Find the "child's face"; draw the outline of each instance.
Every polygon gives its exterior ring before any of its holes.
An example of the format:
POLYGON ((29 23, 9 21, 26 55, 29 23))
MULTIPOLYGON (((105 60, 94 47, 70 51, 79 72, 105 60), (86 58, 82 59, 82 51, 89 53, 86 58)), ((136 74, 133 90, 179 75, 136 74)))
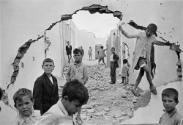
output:
POLYGON ((14 103, 16 103, 15 106, 16 108, 19 112, 21 116, 28 117, 31 115, 32 115, 33 107, 33 103, 29 96, 23 96, 21 100, 18 100, 14 103))
POLYGON ((72 115, 76 113, 81 110, 81 106, 82 106, 80 102, 78 100, 74 100, 70 101, 69 100, 65 101, 68 103, 65 105, 65 107, 69 115, 72 115))
POLYGON ((82 59, 82 57, 81 53, 77 53, 77 55, 75 52, 74 57, 74 59, 76 63, 80 63, 82 59))
POLYGON ((42 67, 45 73, 47 74, 51 74, 54 69, 54 63, 52 62, 44 62, 44 63, 42 67))
POLYGON ((115 49, 113 47, 111 50, 111 53, 114 53, 115 51, 115 49))
POLYGON ((67 42, 68 45, 71 45, 69 44, 71 43, 67 42))
POLYGON ((174 96, 164 96, 163 98, 162 96, 163 105, 164 107, 167 112, 170 112, 175 109, 175 108, 177 104, 175 101, 174 96))
POLYGON ((153 35, 154 34, 150 28, 147 28, 146 31, 146 36, 149 37, 153 35))

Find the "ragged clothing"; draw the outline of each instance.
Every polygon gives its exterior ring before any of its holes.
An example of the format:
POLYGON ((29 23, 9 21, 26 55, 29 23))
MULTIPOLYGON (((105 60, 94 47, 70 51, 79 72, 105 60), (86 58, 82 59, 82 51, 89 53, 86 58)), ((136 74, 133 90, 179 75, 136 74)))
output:
POLYGON ((70 81, 74 80, 75 79, 79 80, 81 83, 86 84, 86 83, 88 80, 88 76, 87 67, 82 63, 76 64, 78 63, 73 63, 75 64, 71 64, 69 67, 66 77, 67 82, 70 81))
POLYGON ((129 75, 129 68, 128 64, 124 64, 122 68, 122 75, 121 73, 122 77, 123 77, 127 78, 129 75))
POLYGON ((142 32, 138 34, 139 37, 137 38, 136 43, 134 54, 133 60, 132 63, 133 61, 132 66, 133 71, 135 67, 138 62, 139 58, 141 57, 146 59, 147 60, 147 64, 150 69, 151 67, 150 59, 151 53, 152 45, 154 41, 156 41, 155 37, 154 35, 150 37, 146 37, 146 36, 145 32, 142 32))
POLYGON ((181 122, 183 123, 183 117, 178 113, 176 109, 170 113, 167 113, 165 110, 165 112, 161 117, 159 121, 159 124, 162 125, 182 125, 181 122))

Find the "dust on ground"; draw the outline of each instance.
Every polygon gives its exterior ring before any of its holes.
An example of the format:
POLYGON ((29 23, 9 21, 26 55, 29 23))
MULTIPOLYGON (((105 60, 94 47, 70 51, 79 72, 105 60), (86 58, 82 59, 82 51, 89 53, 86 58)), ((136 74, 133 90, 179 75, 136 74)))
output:
POLYGON ((123 85, 121 82, 121 78, 119 74, 120 70, 118 67, 117 72, 117 80, 116 84, 110 84, 110 73, 109 68, 107 68, 103 65, 91 65, 93 66, 88 66, 89 80, 86 84, 87 89, 88 87, 89 93, 89 100, 87 104, 82 107, 81 117, 85 123, 95 125, 118 125, 122 123, 123 121, 133 117, 134 110, 138 109, 139 107, 143 107, 147 105, 149 102, 151 97, 151 93, 149 91, 143 92, 142 90, 138 88, 138 92, 139 90, 142 94, 143 93, 141 97, 136 97, 132 94, 131 89, 133 85, 126 84, 128 85, 123 85))

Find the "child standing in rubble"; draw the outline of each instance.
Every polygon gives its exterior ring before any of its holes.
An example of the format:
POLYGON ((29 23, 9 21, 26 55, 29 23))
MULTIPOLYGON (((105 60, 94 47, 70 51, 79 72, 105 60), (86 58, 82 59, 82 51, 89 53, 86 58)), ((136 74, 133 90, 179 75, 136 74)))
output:
MULTIPOLYGON (((83 54, 83 50, 79 48, 75 48, 77 49, 74 49, 73 53, 74 57, 74 64, 71 64, 69 67, 66 77, 66 81, 68 82, 72 81, 76 79, 80 82, 85 85, 88 80, 88 75, 87 68, 82 62, 83 54)), ((81 125, 83 124, 83 120, 82 122, 80 114, 81 110, 80 110, 77 115, 76 119, 76 123, 77 125, 81 125)))
POLYGON ((129 78, 129 72, 130 64, 129 64, 127 59, 124 59, 123 61, 122 74, 121 73, 122 79, 122 84, 124 84, 124 85, 128 84, 129 78))
POLYGON ((112 53, 110 57, 110 74, 111 80, 110 84, 115 84, 116 82, 116 70, 119 66, 118 62, 119 58, 120 57, 116 54, 115 49, 113 46, 111 49, 111 53, 112 53))

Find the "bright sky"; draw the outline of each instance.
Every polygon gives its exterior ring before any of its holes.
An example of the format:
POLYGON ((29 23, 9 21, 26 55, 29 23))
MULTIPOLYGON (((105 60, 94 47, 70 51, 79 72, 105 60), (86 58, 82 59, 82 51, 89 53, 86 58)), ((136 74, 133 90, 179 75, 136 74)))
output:
POLYGON ((98 14, 100 13, 91 14, 87 11, 81 11, 77 12, 77 14, 73 15, 73 21, 76 25, 79 30, 86 30, 90 32, 93 32, 96 36, 97 37, 107 37, 112 29, 116 28, 117 24, 119 21, 120 20, 116 18, 111 14, 98 14))

